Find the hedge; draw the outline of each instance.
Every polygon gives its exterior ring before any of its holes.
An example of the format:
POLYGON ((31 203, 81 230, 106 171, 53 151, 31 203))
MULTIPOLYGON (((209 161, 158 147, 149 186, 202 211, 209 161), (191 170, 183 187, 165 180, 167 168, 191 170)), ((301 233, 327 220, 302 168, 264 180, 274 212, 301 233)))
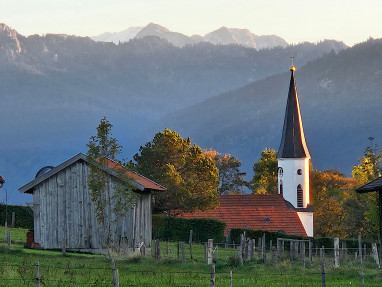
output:
MULTIPOLYGON (((302 240, 311 240, 314 246, 320 247, 324 246, 326 248, 334 248, 334 239, 329 237, 313 238, 306 237, 283 233, 258 230, 236 228, 231 230, 230 235, 231 242, 240 243, 240 236, 245 230, 247 237, 257 239, 261 237, 265 234, 266 240, 266 245, 268 249, 270 240, 272 240, 272 244, 275 245, 277 241, 277 238, 282 238, 302 240)), ((340 241, 346 243, 346 248, 352 249, 353 247, 354 249, 358 248, 358 239, 341 239, 340 237, 340 241)), ((362 239, 362 248, 365 243, 367 248, 371 248, 372 241, 367 239, 368 240, 362 239)))
POLYGON ((6 204, 0 204, 0 223, 2 226, 5 222, 6 210, 7 209, 7 225, 11 227, 12 219, 12 212, 15 212, 15 226, 13 227, 17 227, 29 229, 33 229, 33 212, 31 208, 26 206, 9 205, 8 204, 6 209, 6 204))
POLYGON ((225 237, 224 236, 224 231, 226 224, 220 221, 212 219, 187 219, 174 217, 170 216, 160 215, 153 215, 152 226, 153 224, 153 239, 157 239, 169 241, 183 241, 188 242, 190 230, 193 230, 193 242, 205 242, 209 239, 214 239, 215 242, 223 242, 225 237))

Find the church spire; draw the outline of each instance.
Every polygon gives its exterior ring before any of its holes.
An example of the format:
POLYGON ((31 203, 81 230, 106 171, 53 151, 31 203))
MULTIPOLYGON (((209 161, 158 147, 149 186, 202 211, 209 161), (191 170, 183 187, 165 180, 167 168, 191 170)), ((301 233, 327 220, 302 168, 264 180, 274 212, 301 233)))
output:
POLYGON ((310 158, 310 154, 306 145, 300 112, 298 97, 295 83, 294 74, 295 68, 292 64, 291 71, 291 76, 288 96, 283 128, 282 137, 281 143, 278 152, 278 158, 310 158))

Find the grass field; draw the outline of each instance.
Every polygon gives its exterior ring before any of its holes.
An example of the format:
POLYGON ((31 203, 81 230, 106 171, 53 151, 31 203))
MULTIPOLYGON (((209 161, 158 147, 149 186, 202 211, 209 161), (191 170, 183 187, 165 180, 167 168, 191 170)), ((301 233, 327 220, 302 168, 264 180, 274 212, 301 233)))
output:
MULTIPOLYGON (((35 286, 35 262, 39 260, 41 286, 113 286, 110 260, 104 256, 73 253, 68 253, 64 255, 58 251, 33 250, 24 248, 26 229, 10 229, 14 242, 9 250, 4 241, 4 228, 0 227, 0 286, 35 286)), ((178 259, 176 243, 169 243, 169 250, 167 258, 167 243, 163 242, 161 246, 161 261, 150 257, 144 258, 116 259, 116 267, 119 271, 120 286, 210 286, 210 267, 205 262, 203 245, 193 244, 193 250, 194 260, 190 259, 188 247, 185 264, 178 259)), ((221 247, 218 251, 216 263, 216 286, 230 286, 230 271, 232 271, 232 278, 233 286, 262 286, 266 287, 279 286, 321 286, 321 274, 318 259, 314 258, 313 262, 306 262, 306 267, 302 268, 301 261, 290 262, 287 258, 273 265, 270 261, 265 264, 258 263, 258 259, 247 262, 243 265, 239 266, 235 257, 236 252, 231 248, 225 249, 221 247)), ((326 264, 326 280, 327 286, 361 286, 361 270, 363 270, 365 287, 382 286, 382 269, 376 270, 370 257, 363 267, 352 257, 338 268, 334 268, 331 259, 327 255, 326 264)))

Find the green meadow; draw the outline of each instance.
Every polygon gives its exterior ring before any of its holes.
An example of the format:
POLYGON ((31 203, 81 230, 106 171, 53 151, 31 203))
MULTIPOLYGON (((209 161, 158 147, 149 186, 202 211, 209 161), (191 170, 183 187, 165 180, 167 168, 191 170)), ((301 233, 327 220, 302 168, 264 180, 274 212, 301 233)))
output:
MULTIPOLYGON (((0 286, 36 286, 35 278, 36 272, 35 261, 39 261, 40 286, 113 286, 113 280, 110 259, 105 256, 74 253, 67 253, 63 255, 61 251, 32 250, 24 247, 27 229, 8 229, 12 235, 12 243, 9 249, 4 239, 4 227, 0 227, 0 286)), ((171 242, 161 242, 160 249, 160 261, 151 257, 115 258, 116 266, 118 270, 120 286, 210 286, 210 267, 204 258, 204 246, 200 244, 193 244, 193 259, 190 258, 189 245, 185 245, 186 262, 182 263, 182 251, 178 252, 177 243, 171 242)), ((239 265, 235 250, 231 247, 226 249, 222 244, 214 253, 216 272, 215 276, 216 286, 230 286, 231 279, 233 286, 281 286, 321 286, 322 280, 319 258, 313 256, 313 263, 306 259, 305 268, 300 261, 290 262, 287 255, 276 263, 272 263, 271 255, 267 253, 267 261, 264 265, 259 260, 256 252, 254 260, 246 261, 243 265, 239 265), (230 275, 232 270, 232 279, 230 275)), ((326 256, 325 267, 326 286, 361 286, 363 273, 364 286, 382 286, 382 269, 376 269, 372 257, 368 256, 366 261, 362 266, 353 256, 349 256, 347 260, 341 263, 341 267, 334 269, 331 256, 326 256)))

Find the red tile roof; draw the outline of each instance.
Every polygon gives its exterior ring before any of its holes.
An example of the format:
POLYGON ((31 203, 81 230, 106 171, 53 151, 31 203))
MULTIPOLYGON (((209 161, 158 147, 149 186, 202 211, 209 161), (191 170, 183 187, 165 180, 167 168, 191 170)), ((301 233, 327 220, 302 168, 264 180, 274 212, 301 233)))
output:
POLYGON ((213 210, 199 211, 191 213, 185 213, 178 216, 185 218, 213 218, 227 223, 225 234, 227 235, 230 229, 235 228, 246 228, 255 230, 276 231, 283 231, 289 234, 293 234, 302 236, 306 236, 305 230, 298 216, 297 212, 288 208, 285 201, 281 195, 267 195, 250 194, 246 195, 221 195, 219 198, 220 206, 213 210))

